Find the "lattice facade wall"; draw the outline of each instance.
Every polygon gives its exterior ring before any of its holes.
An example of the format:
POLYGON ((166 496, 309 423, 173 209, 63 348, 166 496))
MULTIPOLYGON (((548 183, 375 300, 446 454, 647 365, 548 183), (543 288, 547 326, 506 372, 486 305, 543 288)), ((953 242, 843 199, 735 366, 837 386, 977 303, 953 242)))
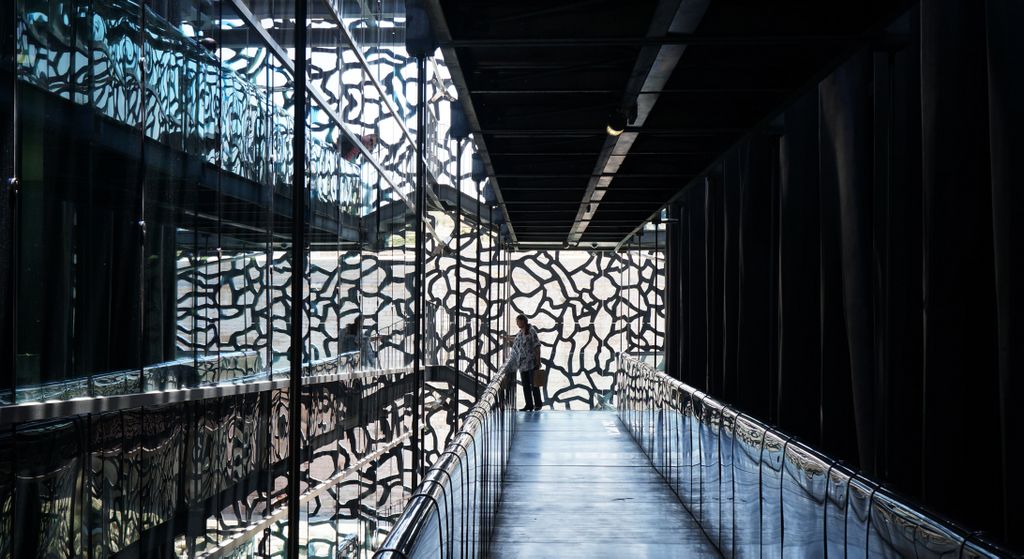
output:
POLYGON ((511 257, 510 303, 512 314, 524 313, 538 329, 543 346, 542 359, 550 374, 544 398, 554 409, 593 409, 605 406, 613 380, 615 355, 622 351, 655 359, 664 342, 664 261, 660 253, 632 252, 535 251, 513 253, 511 257))

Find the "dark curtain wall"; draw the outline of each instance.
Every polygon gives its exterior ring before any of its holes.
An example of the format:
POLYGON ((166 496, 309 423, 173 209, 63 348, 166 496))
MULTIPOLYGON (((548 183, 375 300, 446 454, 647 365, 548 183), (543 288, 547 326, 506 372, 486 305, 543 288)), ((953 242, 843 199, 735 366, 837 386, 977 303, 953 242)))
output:
POLYGON ((1001 477, 999 438, 998 393, 993 216, 988 126, 988 105, 985 32, 985 11, 979 3, 942 1, 921 4, 921 102, 922 106, 924 323, 923 482, 924 498, 941 510, 971 512, 972 521, 988 529, 998 524, 1001 477), (979 506, 978 496, 989 496, 990 507, 979 506))
POLYGON ((1024 58, 1024 42, 1020 34, 1020 25, 1024 20, 1024 4, 1016 0, 990 0, 987 4, 987 28, 989 129, 992 184, 992 207, 997 319, 998 385, 1001 437, 1003 488, 1007 497, 1004 501, 1003 527, 1018 544, 1024 539, 1019 533, 1013 535, 1012 530, 1024 526, 1024 509, 1020 505, 1024 492, 1024 482, 1019 475, 1014 475, 1024 463, 1024 379, 1021 372, 1024 365, 1024 298, 1019 291, 1024 283, 1024 205, 1024 167, 1021 163, 1024 144, 1019 128, 1024 121, 1024 74, 1021 69, 1021 62, 1024 58))
POLYGON ((679 201, 679 224, 672 229, 670 257, 683 261, 672 278, 682 312, 670 336, 683 341, 674 375, 814 445, 956 521, 1020 546, 1022 518, 1024 487, 1016 472, 1024 471, 1020 447, 1024 442, 1024 384, 1020 373, 1024 342, 1024 283, 1020 266, 1024 259, 1024 172, 1022 42, 1016 29, 1024 20, 1024 5, 1014 1, 939 0, 926 2, 894 23, 888 31, 899 38, 858 52, 783 112, 780 125, 733 148, 703 180, 690 186, 679 201))

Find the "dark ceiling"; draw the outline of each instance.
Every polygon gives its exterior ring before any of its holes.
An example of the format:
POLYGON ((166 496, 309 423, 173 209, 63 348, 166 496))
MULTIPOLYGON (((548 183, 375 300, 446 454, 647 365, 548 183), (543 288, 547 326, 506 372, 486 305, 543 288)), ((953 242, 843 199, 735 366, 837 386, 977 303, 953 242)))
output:
POLYGON ((467 111, 475 138, 506 211, 516 241, 521 244, 558 243, 615 245, 637 229, 743 136, 766 123, 800 93, 846 57, 870 41, 885 40, 878 31, 910 2, 887 0, 776 1, 754 0, 608 0, 485 2, 478 0, 427 0, 433 23, 467 111), (638 117, 621 137, 607 136, 605 129, 610 113, 617 110, 633 113, 638 117))

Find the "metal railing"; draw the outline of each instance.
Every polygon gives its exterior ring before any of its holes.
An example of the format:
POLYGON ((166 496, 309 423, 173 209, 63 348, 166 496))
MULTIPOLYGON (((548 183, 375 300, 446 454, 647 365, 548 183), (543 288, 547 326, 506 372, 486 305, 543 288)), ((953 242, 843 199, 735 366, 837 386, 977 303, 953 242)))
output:
POLYGON ((486 553, 500 499, 515 423, 515 380, 506 363, 485 390, 476 404, 467 414, 462 428, 452 439, 434 465, 429 469, 409 500, 407 507, 374 557, 378 559, 480 557, 486 553))
POLYGON ((1012 556, 1008 551, 903 499, 873 481, 787 435, 635 359, 620 355, 615 381, 618 415, 681 501, 725 557, 863 557, 972 558, 1012 556))

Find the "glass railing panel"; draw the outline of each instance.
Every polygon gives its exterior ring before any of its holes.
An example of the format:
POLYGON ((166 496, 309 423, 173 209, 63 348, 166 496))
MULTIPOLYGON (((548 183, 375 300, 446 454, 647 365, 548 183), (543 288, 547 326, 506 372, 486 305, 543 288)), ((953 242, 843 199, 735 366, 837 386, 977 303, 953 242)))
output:
POLYGON ((805 557, 997 557, 1013 555, 977 534, 967 536, 958 527, 918 508, 784 434, 730 408, 633 358, 620 355, 614 390, 621 421, 638 442, 713 543, 726 556, 805 557), (657 436, 668 440, 652 444, 645 423, 650 421, 648 409, 683 410, 679 421, 664 421, 668 428, 657 429, 657 436), (662 449, 670 458, 657 460, 650 449, 662 449), (672 425, 680 425, 678 435, 672 425))
POLYGON ((513 376, 504 365, 466 418, 464 425, 425 475, 409 500, 409 505, 395 522, 394 527, 374 557, 385 558, 458 557, 486 555, 495 514, 502 494, 501 489, 508 457, 508 447, 514 427, 515 385, 513 376))
POLYGON ((736 419, 733 461, 733 482, 735 493, 733 510, 734 536, 734 549, 737 556, 759 555, 761 550, 760 471, 761 450, 765 435, 764 426, 742 415, 736 419))
POLYGON ((680 432, 680 439, 682 454, 681 462, 683 466, 680 483, 680 488, 679 492, 687 502, 692 503, 699 499, 700 483, 700 454, 698 429, 694 417, 694 403, 690 393, 680 392, 680 401, 682 411, 681 416, 683 421, 680 432))
POLYGON ((829 470, 827 482, 827 494, 825 518, 826 554, 830 557, 843 556, 846 551, 846 513, 849 500, 849 485, 851 474, 843 468, 834 467, 829 470))
POLYGON ((905 507, 883 492, 877 492, 872 499, 870 517, 871 515, 868 543, 869 556, 876 557, 898 558, 916 555, 915 546, 915 534, 917 527, 921 520, 916 513, 905 507))
MULTIPOLYGON (((78 557, 89 544, 75 528, 76 516, 81 513, 81 507, 69 506, 75 503, 82 487, 86 435, 84 422, 76 420, 62 420, 8 430, 0 437, 12 439, 15 450, 12 481, 15 496, 24 495, 34 498, 16 498, 13 503, 11 534, 17 534, 10 548, 13 557, 38 556, 64 558, 78 557)), ((118 515, 120 532, 117 537, 137 532, 138 516, 134 514, 129 517, 118 515)), ((130 478, 137 484, 137 473, 130 478)))
MULTIPOLYGON (((914 543, 913 550, 910 555, 923 559, 951 559, 955 557, 970 557, 967 551, 970 544, 965 545, 963 534, 948 526, 923 522, 917 522, 913 535, 914 543)), ((986 553, 978 557, 990 557, 986 553)))
POLYGON ((701 414, 699 426, 701 446, 701 478, 702 482, 701 501, 701 512, 702 524, 709 539, 713 542, 718 542, 720 538, 720 524, 722 508, 722 480, 720 475, 722 468, 721 456, 720 432, 722 421, 722 410, 720 405, 709 398, 702 400, 701 414))
POLYGON ((783 530, 781 536, 783 555, 789 557, 824 557, 826 499, 829 465, 825 459, 796 443, 791 441, 786 447, 784 455, 781 498, 782 508, 780 518, 783 530))
MULTIPOLYGON (((669 428, 666 434, 670 451, 671 466, 666 473, 666 479, 675 492, 679 492, 681 480, 684 469, 689 467, 682 457, 684 450, 682 432, 685 426, 685 420, 682 412, 678 405, 678 399, 676 395, 676 390, 673 386, 672 397, 666 404, 669 428)), ((628 425, 624 428, 629 429, 628 425)))
MULTIPOLYGON (((690 438, 690 454, 692 458, 688 463, 690 480, 690 488, 688 495, 691 511, 695 518, 702 519, 705 513, 704 506, 704 495, 705 487, 703 475, 704 471, 703 464, 705 458, 703 445, 704 441, 704 431, 702 423, 703 409, 703 395, 693 391, 685 398, 688 403, 687 415, 688 423, 688 434, 690 438)), ((656 386, 653 378, 650 378, 652 386, 656 386)))
POLYGON ((720 494, 720 515, 719 528, 720 536, 717 543, 720 550, 727 556, 731 556, 734 545, 734 513, 733 504, 736 498, 735 487, 735 465, 736 443, 735 430, 738 413, 729 407, 723 407, 721 414, 721 426, 719 430, 720 459, 721 463, 720 494))
POLYGON ((772 430, 767 430, 764 436, 760 460, 761 488, 761 557, 782 557, 782 474, 785 450, 787 446, 787 438, 772 430))
POLYGON ((871 505, 875 486, 865 479, 855 476, 849 481, 848 490, 846 524, 846 547, 845 551, 846 557, 868 557, 867 545, 868 541, 871 505))

